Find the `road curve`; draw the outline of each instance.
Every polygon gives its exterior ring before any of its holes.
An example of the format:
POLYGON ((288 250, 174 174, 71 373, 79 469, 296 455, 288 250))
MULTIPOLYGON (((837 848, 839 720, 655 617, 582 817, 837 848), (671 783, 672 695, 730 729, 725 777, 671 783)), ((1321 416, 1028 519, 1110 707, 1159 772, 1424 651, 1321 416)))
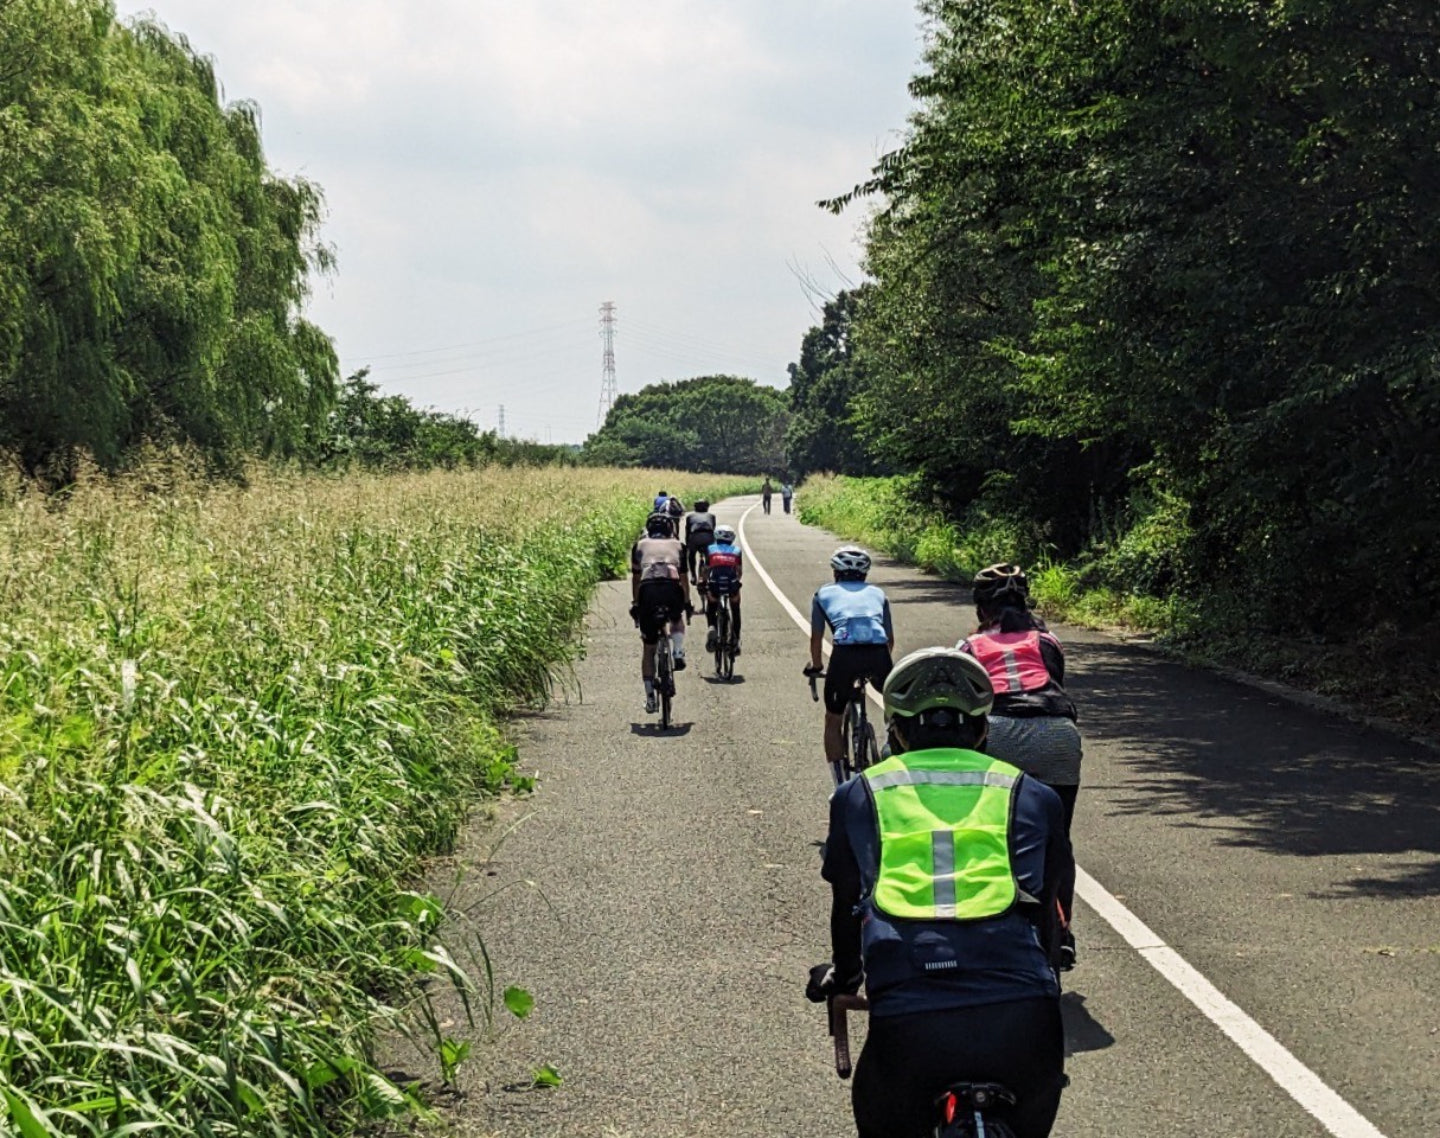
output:
MULTIPOLYGON (((829 779, 819 754, 820 715, 800 677, 805 637, 755 573, 747 571, 744 650, 733 685, 714 682, 697 635, 677 696, 678 729, 662 736, 643 710, 627 582, 605 585, 596 599, 572 698, 523 726, 522 756, 541 776, 540 790, 467 835, 459 884, 437 882, 459 907, 473 909, 501 984, 521 983, 537 996, 532 1017, 506 1026, 473 1063, 455 1120, 467 1136, 811 1136, 850 1134, 846 1088, 832 1076, 821 1014, 799 995, 807 966, 826 956, 827 897, 817 874, 829 779), (550 1062, 565 1076, 559 1091, 525 1091, 530 1070, 550 1062)), ((1075 836, 1078 857, 1094 879, 1330 1090, 1384 1138, 1434 1138, 1440 1092, 1440 766, 1428 752, 1092 633, 1063 628, 1087 751, 1075 836)), ((1311 1115, 1085 904, 1077 917, 1082 957, 1064 996, 1072 1078, 1057 1136, 1242 1135, 1359 1138, 1311 1115)), ((971 627, 964 592, 883 560, 872 577, 892 596, 900 651, 953 640, 971 627)), ((779 590, 804 612, 836 540, 779 512, 748 516, 747 538, 779 590)), ((732 525, 755 499, 734 499, 717 510, 732 525)))

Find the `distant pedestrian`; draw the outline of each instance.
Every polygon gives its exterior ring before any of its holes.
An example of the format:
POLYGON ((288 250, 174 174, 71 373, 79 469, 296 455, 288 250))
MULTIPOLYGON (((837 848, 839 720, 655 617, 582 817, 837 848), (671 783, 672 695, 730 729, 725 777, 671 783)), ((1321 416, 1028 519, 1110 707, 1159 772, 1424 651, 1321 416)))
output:
POLYGON ((783 509, 786 514, 790 513, 794 493, 793 486, 788 482, 782 483, 781 490, 783 509))
POLYGON ((761 489, 763 511, 767 516, 771 511, 771 504, 773 492, 773 486, 768 476, 766 476, 761 489))

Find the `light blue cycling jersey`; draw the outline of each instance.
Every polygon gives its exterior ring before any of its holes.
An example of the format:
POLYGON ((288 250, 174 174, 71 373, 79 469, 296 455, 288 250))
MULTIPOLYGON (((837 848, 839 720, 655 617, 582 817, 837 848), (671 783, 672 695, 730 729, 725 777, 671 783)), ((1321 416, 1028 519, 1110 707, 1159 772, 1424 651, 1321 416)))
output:
POLYGON ((822 632, 829 626, 835 646, 887 644, 894 637, 889 602, 880 588, 862 581, 850 580, 823 585, 814 596, 811 613, 812 632, 822 632))

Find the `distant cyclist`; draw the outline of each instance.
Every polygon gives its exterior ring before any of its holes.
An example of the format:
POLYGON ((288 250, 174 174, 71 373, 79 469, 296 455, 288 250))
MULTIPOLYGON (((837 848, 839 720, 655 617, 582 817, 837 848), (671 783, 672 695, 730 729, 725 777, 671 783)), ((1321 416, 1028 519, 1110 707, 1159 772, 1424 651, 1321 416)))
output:
POLYGON ((630 613, 639 625, 642 637, 642 677, 645 691, 647 712, 654 713, 658 704, 654 684, 654 646, 666 631, 672 638, 675 671, 684 670, 684 615, 691 607, 688 577, 684 573, 685 547, 675 536, 675 521, 667 512, 654 512, 647 521, 645 536, 634 544, 631 553, 632 603, 630 613))
POLYGON ((837 550, 830 560, 834 581, 815 592, 811 608, 810 664, 804 674, 816 675, 825 670, 824 699, 825 708, 824 745, 826 761, 834 763, 843 760, 842 717, 856 678, 864 677, 879 689, 891 671, 894 637, 890 606, 883 590, 866 582, 872 559, 862 548, 847 546, 837 550), (831 630, 833 648, 828 670, 821 668, 825 629, 831 630))
MULTIPOLYGON (((1062 803, 1067 840, 1070 834, 1081 777, 1082 747, 1075 706, 1065 690, 1065 658, 1061 643, 1031 610, 1028 580, 1021 566, 1001 562, 981 570, 972 581, 979 625, 978 630, 955 646, 975 657, 986 668, 996 692, 986 750, 1054 788, 1062 803)), ((1067 930, 1064 965, 1073 965, 1075 946, 1067 930)), ((1065 912, 1070 913, 1071 897, 1064 896, 1065 912)))
POLYGON ((709 628, 706 647, 708 653, 716 650, 716 632, 715 628, 718 600, 721 595, 729 596, 733 626, 732 639, 734 654, 740 656, 741 606, 741 594, 743 570, 742 551, 736 543, 736 532, 731 526, 721 525, 715 528, 714 539, 700 568, 702 593, 706 599, 706 617, 709 628))
POLYGON ((928 648, 905 656, 891 672, 883 693, 892 756, 845 783, 833 794, 821 876, 832 886, 831 935, 834 962, 813 967, 805 995, 816 1002, 865 986, 871 1011, 866 1041, 855 1071, 852 1100, 859 1138, 929 1138, 933 1133, 934 1101, 955 1082, 1001 1083, 1018 1101, 993 1112, 1021 1138, 1050 1136, 1064 1084, 1064 1040, 1055 960, 1058 947, 1056 893, 1075 874, 1060 803, 1053 790, 983 751, 992 693, 987 673, 974 658, 950 648, 928 648))
POLYGON ((771 504, 773 492, 773 487, 768 476, 766 476, 761 489, 763 512, 768 515, 771 511, 771 504))
POLYGON ((974 656, 986 668, 996 692, 990 723, 988 752, 1013 764, 1054 788, 1064 804, 1067 837, 1073 818, 1081 775, 1082 745, 1075 706, 1065 690, 1065 657, 1061 643, 1031 610, 1028 580, 1023 568, 1011 563, 998 563, 981 570, 972 581, 979 628, 955 647, 974 656))
POLYGON ((667 511, 670 499, 670 495, 662 488, 655 497, 652 504, 652 513, 661 513, 667 511))
POLYGON ((687 554, 687 571, 692 583, 697 581, 697 561, 702 560, 705 552, 715 540, 716 528, 716 520, 706 499, 695 500, 693 511, 686 516, 684 529, 687 554))

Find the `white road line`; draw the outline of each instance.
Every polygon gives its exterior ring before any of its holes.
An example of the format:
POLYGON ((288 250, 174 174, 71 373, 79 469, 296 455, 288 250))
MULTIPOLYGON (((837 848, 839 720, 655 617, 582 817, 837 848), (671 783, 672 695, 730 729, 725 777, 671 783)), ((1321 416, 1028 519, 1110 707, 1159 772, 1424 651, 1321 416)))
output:
MULTIPOLYGON (((1386 1138, 1378 1129, 1217 988, 1083 869, 1077 868, 1076 893, 1110 925, 1131 947, 1228 1037, 1304 1110, 1314 1117, 1335 1138, 1386 1138)), ((738 526, 741 545, 749 565, 800 628, 808 635, 811 624, 781 591, 756 556, 745 534, 745 522, 758 504, 745 511, 738 526)), ((878 706, 882 703, 873 691, 868 694, 878 706)))

